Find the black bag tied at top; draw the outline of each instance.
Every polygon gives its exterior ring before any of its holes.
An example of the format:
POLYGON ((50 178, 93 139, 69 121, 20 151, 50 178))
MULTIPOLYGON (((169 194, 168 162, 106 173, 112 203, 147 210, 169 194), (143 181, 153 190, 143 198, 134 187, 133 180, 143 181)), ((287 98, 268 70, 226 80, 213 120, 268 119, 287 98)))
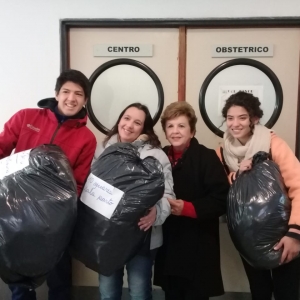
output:
POLYGON ((139 156, 138 147, 129 143, 117 143, 108 147, 93 164, 82 194, 78 209, 78 219, 72 240, 71 247, 72 255, 91 269, 103 275, 108 276, 125 265, 129 260, 139 252, 150 231, 145 232, 139 228, 138 222, 162 197, 164 193, 164 176, 161 164, 156 158, 150 156, 143 159, 139 156))
POLYGON ((43 145, 36 148, 15 154, 0 161, 1 174, 6 169, 10 169, 0 181, 0 275, 5 283, 31 288, 35 288, 43 283, 47 275, 58 263, 69 244, 75 224, 77 212, 77 189, 72 169, 65 154, 57 145, 43 145))
POLYGON ((288 224, 291 208, 291 204, 286 192, 282 177, 278 165, 273 161, 268 159, 270 154, 263 152, 259 152, 253 157, 252 164, 252 168, 239 175, 232 185, 229 192, 227 202, 227 218, 230 235, 235 246, 246 261, 255 268, 266 269, 271 269, 279 266, 280 260, 282 253, 282 249, 275 251, 273 248, 288 231, 288 224))

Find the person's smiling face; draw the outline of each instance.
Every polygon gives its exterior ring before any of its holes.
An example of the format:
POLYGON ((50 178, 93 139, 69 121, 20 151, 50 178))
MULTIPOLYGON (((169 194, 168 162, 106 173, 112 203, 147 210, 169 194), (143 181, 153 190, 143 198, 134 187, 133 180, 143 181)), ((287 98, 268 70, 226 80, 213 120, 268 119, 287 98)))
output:
POLYGON ((191 132, 191 128, 188 119, 184 114, 173 119, 166 121, 166 125, 165 129, 166 137, 167 139, 176 151, 181 151, 183 150, 189 145, 190 141, 194 135, 194 132, 191 132))
MULTIPOLYGON (((227 113, 226 122, 227 127, 231 135, 235 138, 239 140, 242 144, 246 144, 246 143, 250 138, 252 134, 251 133, 251 126, 250 128, 251 122, 250 117, 248 112, 244 107, 240 106, 233 106, 228 109, 227 113)), ((258 121, 257 117, 252 120, 253 125, 254 123, 255 125, 258 121)))
POLYGON ((55 97, 58 102, 57 109, 58 107, 58 111, 61 115, 68 116, 73 116, 77 114, 82 108, 86 103, 87 99, 85 97, 84 91, 82 87, 79 85, 73 82, 69 81, 67 81, 61 88, 55 97))
POLYGON ((121 142, 128 142, 130 143, 136 140, 141 134, 144 128, 144 124, 146 116, 143 110, 141 110, 135 107, 129 107, 125 112, 121 118, 118 125, 118 131, 119 137, 121 142))

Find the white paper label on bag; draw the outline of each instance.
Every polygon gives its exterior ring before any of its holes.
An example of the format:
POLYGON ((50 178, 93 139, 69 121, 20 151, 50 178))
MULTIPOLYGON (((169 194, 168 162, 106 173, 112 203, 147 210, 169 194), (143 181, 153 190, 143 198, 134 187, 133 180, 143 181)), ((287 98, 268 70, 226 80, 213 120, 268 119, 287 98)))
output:
POLYGON ((100 179, 92 174, 90 174, 87 179, 80 198, 81 201, 91 208, 107 218, 110 219, 117 206, 121 199, 124 193, 120 190, 116 188, 104 181, 100 179))
POLYGON ((0 179, 2 179, 6 176, 23 169, 28 166, 29 166, 29 158, 31 150, 32 149, 17 153, 7 157, 0 160, 0 179))

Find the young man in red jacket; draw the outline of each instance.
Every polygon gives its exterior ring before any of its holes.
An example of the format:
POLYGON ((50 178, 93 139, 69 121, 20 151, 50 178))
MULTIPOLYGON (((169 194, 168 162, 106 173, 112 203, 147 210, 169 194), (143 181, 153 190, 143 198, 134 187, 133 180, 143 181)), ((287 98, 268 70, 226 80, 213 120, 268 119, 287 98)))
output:
MULTIPOLYGON (((90 95, 90 84, 85 75, 76 70, 68 70, 62 72, 57 79, 55 90, 56 98, 49 98, 39 101, 38 106, 43 109, 24 109, 19 111, 14 115, 10 119, 4 126, 3 130, 0 134, 0 159, 9 156, 14 149, 15 153, 37 147, 42 144, 54 144, 60 146, 68 158, 71 166, 73 170, 75 179, 77 183, 78 195, 80 194, 85 180, 88 174, 96 146, 96 139, 92 132, 86 127, 87 117, 87 113, 84 107, 90 95)), ((70 300, 72 283, 71 272, 71 259, 68 253, 65 253, 61 260, 52 272, 50 272, 47 278, 47 282, 49 289, 49 300, 70 300)), ((10 286, 12 293, 12 300, 36 300, 36 294, 34 290, 30 290, 22 287, 10 286)))

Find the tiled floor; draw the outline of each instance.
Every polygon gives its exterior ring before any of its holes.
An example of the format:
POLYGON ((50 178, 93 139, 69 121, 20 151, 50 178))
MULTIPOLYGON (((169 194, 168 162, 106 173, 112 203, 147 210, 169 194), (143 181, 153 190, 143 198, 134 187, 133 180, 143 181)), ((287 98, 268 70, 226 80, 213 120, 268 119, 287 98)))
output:
MULTIPOLYGON (((72 300, 100 300, 99 292, 97 287, 73 287, 73 295, 72 300)), ((224 296, 218 297, 210 298, 210 300, 251 300, 250 294, 246 293, 226 293, 224 296)), ((0 279, 0 300, 11 300, 11 293, 8 288, 6 284, 4 284, 0 279)), ((37 300, 47 300, 47 287, 45 284, 37 289, 37 300)), ((153 300, 164 300, 164 295, 163 291, 159 289, 155 289, 153 292, 153 300)), ((128 289, 124 288, 122 300, 131 300, 128 293, 128 289)))
MULTIPOLYGON (((92 287, 74 287, 73 290, 73 300, 100 300, 99 294, 98 292, 98 288, 92 287)), ((226 294, 220 297, 215 297, 209 299, 211 300, 251 300, 251 298, 250 294, 246 293, 226 293, 226 294)), ((153 293, 153 300, 164 300, 164 293, 160 290, 154 290, 153 293)), ((127 289, 124 289, 122 300, 130 300, 129 294, 127 289)))

